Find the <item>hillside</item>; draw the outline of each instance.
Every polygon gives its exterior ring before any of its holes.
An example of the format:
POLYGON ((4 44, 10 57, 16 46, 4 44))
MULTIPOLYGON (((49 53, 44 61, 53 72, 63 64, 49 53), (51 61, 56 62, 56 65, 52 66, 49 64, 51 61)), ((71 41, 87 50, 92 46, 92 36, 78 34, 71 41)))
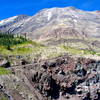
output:
POLYGON ((44 9, 35 15, 34 16, 20 15, 5 19, 0 22, 0 100, 100 100, 100 31, 100 12, 96 11, 83 11, 73 7, 67 7, 65 8, 56 8, 44 9))
POLYGON ((72 55, 83 56, 89 56, 93 55, 97 56, 93 58, 95 58, 100 55, 100 46, 99 35, 100 19, 100 15, 98 11, 91 11, 93 12, 87 11, 83 11, 73 7, 68 7, 64 8, 56 8, 44 9, 39 12, 33 16, 21 15, 20 15, 5 19, 1 21, 0 22, 0 29, 1 33, 9 33, 18 35, 23 35, 30 39, 31 40, 37 43, 38 42, 44 46, 34 48, 34 43, 32 46, 30 43, 22 45, 12 46, 13 51, 5 50, 5 47, 4 49, 0 49, 1 50, 1 54, 14 55, 24 54, 33 56, 39 54, 37 55, 41 55, 42 58, 46 58, 58 56, 63 54, 68 53, 72 55), (18 48, 21 47, 20 49, 18 48))
POLYGON ((22 34, 27 33, 27 36, 33 39, 44 39, 52 37, 57 37, 55 36, 62 37, 66 36, 81 37, 85 36, 84 37, 88 36, 93 37, 98 37, 100 36, 99 32, 100 26, 100 15, 98 11, 91 12, 89 11, 83 11, 73 7, 69 7, 65 8, 53 8, 41 10, 40 12, 33 16, 29 16, 23 15, 16 16, 0 21, 0 30, 3 32, 18 33, 22 34))

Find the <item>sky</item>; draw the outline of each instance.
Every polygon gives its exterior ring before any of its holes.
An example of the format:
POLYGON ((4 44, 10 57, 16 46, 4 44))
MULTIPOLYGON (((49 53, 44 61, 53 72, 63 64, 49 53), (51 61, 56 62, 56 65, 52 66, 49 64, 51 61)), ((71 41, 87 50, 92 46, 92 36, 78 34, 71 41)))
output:
POLYGON ((46 8, 59 7, 66 7, 71 6, 84 10, 89 11, 100 10, 100 0, 0 0, 0 20, 14 16, 22 14, 29 15, 33 15, 35 14, 42 9, 46 8))

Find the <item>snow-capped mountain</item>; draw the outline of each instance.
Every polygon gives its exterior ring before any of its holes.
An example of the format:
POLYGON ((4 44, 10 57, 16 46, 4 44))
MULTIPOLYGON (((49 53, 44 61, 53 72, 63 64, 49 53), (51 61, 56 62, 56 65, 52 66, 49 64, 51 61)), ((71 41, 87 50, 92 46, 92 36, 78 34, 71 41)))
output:
POLYGON ((28 36, 34 39, 35 38, 41 39, 51 37, 62 36, 88 36, 99 37, 100 35, 100 12, 98 11, 94 11, 92 12, 88 11, 84 11, 77 9, 73 7, 68 7, 64 8, 56 8, 44 9, 40 11, 40 12, 33 16, 28 16, 24 15, 16 16, 0 21, 0 31, 4 32, 17 33, 24 34, 22 33, 27 33, 27 37, 28 36))
POLYGON ((18 27, 22 25, 22 23, 20 22, 25 21, 31 16, 23 15, 17 15, 19 16, 14 16, 0 21, 0 31, 3 32, 12 32, 9 30, 11 30, 18 27))
POLYGON ((10 22, 12 22, 19 16, 15 16, 1 21, 0 20, 0 25, 4 25, 10 22))

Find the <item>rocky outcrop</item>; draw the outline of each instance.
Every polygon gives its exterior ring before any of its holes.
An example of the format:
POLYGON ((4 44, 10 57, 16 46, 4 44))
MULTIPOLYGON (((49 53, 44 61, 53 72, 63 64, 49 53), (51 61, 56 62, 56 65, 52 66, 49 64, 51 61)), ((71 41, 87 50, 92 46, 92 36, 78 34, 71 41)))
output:
MULTIPOLYGON (((76 59, 76 60, 69 57, 62 60, 63 61, 65 61, 67 58, 67 63, 63 62, 64 63, 57 64, 57 62, 56 61, 54 65, 52 65, 52 62, 48 62, 53 66, 49 66, 47 62, 43 64, 46 64, 41 66, 43 67, 41 68, 46 69, 42 72, 38 71, 32 76, 32 81, 34 85, 35 83, 34 88, 38 90, 44 97, 47 97, 55 100, 61 98, 63 95, 63 97, 67 97, 70 94, 69 98, 71 98, 70 96, 73 95, 81 95, 78 97, 84 98, 80 100, 94 100, 95 98, 95 95, 97 95, 97 98, 99 98, 99 94, 98 96, 97 91, 99 90, 100 84, 99 85, 100 79, 100 75, 99 70, 97 70, 100 66, 98 64, 99 61, 95 61, 91 59, 80 58, 76 59), (94 96, 94 97, 92 96, 93 94, 94 96), (89 95, 90 93, 90 97, 89 95), (74 64, 71 64, 72 63, 74 64), (96 88, 93 88, 94 87, 96 88)), ((57 61, 57 60, 58 59, 54 60, 57 61)), ((99 99, 95 99, 97 100, 99 100, 99 99)))
POLYGON ((16 100, 59 100, 72 100, 77 98, 79 100, 99 100, 100 96, 99 97, 100 91, 100 61, 92 60, 94 59, 80 58, 76 58, 70 57, 67 55, 63 56, 62 56, 52 59, 42 60, 36 63, 36 62, 32 64, 28 64, 20 66, 11 67, 8 69, 12 71, 12 74, 10 75, 0 76, 0 83, 4 83, 1 85, 6 88, 4 90, 9 91, 9 95, 16 100))

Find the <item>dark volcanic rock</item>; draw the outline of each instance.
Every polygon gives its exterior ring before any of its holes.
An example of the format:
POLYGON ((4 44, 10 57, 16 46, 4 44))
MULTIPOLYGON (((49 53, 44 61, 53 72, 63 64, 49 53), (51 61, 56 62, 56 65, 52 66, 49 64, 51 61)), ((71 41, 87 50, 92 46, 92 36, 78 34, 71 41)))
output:
MULTIPOLYGON (((50 97, 55 100, 56 99, 61 97, 60 92, 64 97, 66 94, 73 95, 83 95, 84 100, 90 100, 89 97, 90 96, 85 96, 86 94, 88 95, 90 86, 95 86, 93 85, 98 84, 95 89, 92 89, 92 91, 100 89, 98 87, 100 80, 100 74, 96 71, 92 70, 95 68, 96 68, 95 70, 99 67, 98 61, 93 60, 89 59, 79 58, 75 60, 69 57, 68 58, 64 57, 66 58, 60 57, 62 58, 58 58, 48 61, 50 60, 46 61, 41 67, 46 70, 42 72, 37 71, 32 77, 32 81, 35 85, 34 88, 35 88, 45 97, 50 97), (87 87, 88 88, 87 91, 83 90, 87 87), (71 62, 77 62, 75 63, 71 64, 71 62), (74 70, 73 68, 72 66, 74 66, 74 70), (82 88, 77 88, 80 87, 82 88), (70 67, 72 68, 69 68, 70 67)), ((97 93, 96 94, 97 96, 97 93)))

